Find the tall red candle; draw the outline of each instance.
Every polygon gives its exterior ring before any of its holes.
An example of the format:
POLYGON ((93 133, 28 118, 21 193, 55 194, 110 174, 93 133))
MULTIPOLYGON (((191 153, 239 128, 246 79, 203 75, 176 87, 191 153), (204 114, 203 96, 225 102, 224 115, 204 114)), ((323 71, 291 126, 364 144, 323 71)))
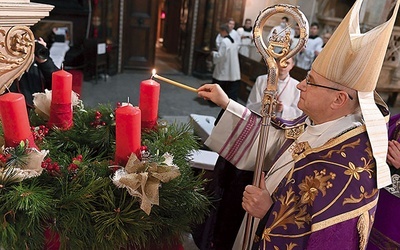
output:
POLYGON ((158 118, 158 108, 160 92, 160 85, 157 81, 151 80, 145 80, 141 82, 140 86, 139 107, 142 113, 141 124, 142 124, 142 128, 151 129, 155 126, 158 118))
POLYGON ((23 95, 19 93, 12 93, 11 92, 0 96, 0 116, 2 123, 3 130, 4 134, 5 144, 6 147, 15 147, 22 141, 28 140, 29 147, 38 149, 34 141, 33 135, 31 131, 27 112, 26 111, 26 104, 25 99, 23 95))
POLYGON ((59 70, 52 74, 52 96, 50 112, 49 126, 55 126, 61 129, 66 129, 70 128, 73 124, 72 119, 73 119, 72 110, 72 97, 71 99, 72 91, 72 74, 68 73, 69 72, 63 70, 59 70))
POLYGON ((139 157, 141 142, 141 111, 138 107, 134 107, 130 105, 120 107, 116 109, 116 147, 115 160, 119 165, 125 166, 128 160, 131 153, 135 153, 139 157))
POLYGON ((73 75, 68 72, 63 70, 55 71, 52 75, 52 103, 61 104, 71 104, 72 82, 72 76, 73 75))

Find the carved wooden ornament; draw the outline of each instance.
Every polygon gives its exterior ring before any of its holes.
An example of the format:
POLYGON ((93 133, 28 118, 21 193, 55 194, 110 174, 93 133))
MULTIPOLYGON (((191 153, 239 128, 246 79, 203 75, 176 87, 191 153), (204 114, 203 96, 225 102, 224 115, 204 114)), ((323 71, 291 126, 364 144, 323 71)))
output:
POLYGON ((0 27, 0 94, 4 93, 7 88, 12 84, 15 79, 19 77, 29 68, 33 61, 34 53, 34 36, 32 32, 28 27, 24 26, 15 26, 13 27, 0 27))

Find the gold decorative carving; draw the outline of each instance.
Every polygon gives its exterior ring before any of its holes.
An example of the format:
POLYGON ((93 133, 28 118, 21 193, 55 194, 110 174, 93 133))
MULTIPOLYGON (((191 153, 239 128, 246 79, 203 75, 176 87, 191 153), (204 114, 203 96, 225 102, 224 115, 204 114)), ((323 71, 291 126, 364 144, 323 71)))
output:
POLYGON ((34 51, 34 36, 32 32, 28 27, 24 26, 15 26, 13 27, 0 27, 0 94, 5 92, 6 88, 8 88, 16 78, 20 77, 30 66, 33 61, 34 51))
POLYGON ((302 125, 294 127, 287 129, 285 129, 285 137, 289 139, 296 139, 303 133, 305 129, 305 125, 303 123, 302 125))

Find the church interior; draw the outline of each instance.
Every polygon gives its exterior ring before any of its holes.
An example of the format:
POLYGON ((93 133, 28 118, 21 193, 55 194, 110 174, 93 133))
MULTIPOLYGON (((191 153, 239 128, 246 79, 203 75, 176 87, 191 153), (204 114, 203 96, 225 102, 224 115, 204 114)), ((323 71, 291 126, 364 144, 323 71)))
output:
MULTIPOLYGON (((235 29, 243 25, 245 19, 250 18, 254 22, 260 10, 272 5, 281 3, 299 6, 307 18, 309 23, 316 22, 320 25, 319 35, 333 31, 355 1, 339 0, 333 1, 315 0, 311 1, 299 0, 282 1, 272 0, 259 1, 245 0, 232 0, 220 2, 211 0, 183 0, 179 1, 155 0, 137 3, 133 1, 94 1, 76 0, 67 2, 51 0, 36 0, 35 2, 54 5, 54 9, 48 15, 32 27, 36 36, 42 36, 48 41, 51 28, 62 27, 67 28, 70 34, 69 50, 64 56, 64 67, 74 69, 83 69, 85 80, 96 80, 103 76, 110 76, 133 70, 144 70, 151 71, 154 67, 157 59, 163 59, 163 55, 167 55, 166 61, 185 75, 193 76, 205 80, 211 79, 212 69, 207 61, 207 57, 215 47, 215 38, 218 33, 218 27, 231 16, 235 22, 235 29), (105 49, 105 53, 98 54, 97 48, 99 44, 105 49)), ((398 27, 396 22, 377 90, 385 95, 390 106, 394 106, 399 88, 397 41, 398 27)), ((242 82, 239 94, 240 98, 245 102, 256 77, 266 72, 265 63, 261 58, 256 48, 252 48, 250 56, 240 56, 241 78, 242 82)), ((381 9, 385 10, 389 8, 378 8, 385 3, 376 3, 372 1, 366 1, 366 6, 363 14, 362 28, 367 30, 383 20, 389 13, 377 13, 368 9, 381 9)), ((280 18, 276 15, 264 26, 264 30, 269 32, 278 23, 280 18)), ((295 78, 300 79, 305 76, 303 72, 295 70, 295 78)))

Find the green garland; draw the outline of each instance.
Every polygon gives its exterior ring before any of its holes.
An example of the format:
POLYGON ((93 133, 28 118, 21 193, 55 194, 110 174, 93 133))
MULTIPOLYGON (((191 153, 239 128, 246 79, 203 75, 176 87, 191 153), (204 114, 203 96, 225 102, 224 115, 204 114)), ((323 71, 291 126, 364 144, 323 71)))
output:
MULTIPOLYGON (((167 151, 174 156, 174 162, 179 168, 182 175, 166 183, 162 183, 159 188, 160 206, 153 206, 149 216, 140 209, 140 200, 130 195, 125 188, 116 188, 111 179, 114 170, 110 166, 114 156, 115 142, 115 126, 114 111, 110 106, 102 105, 96 109, 88 110, 78 109, 74 111, 74 126, 68 131, 50 130, 47 135, 35 142, 40 148, 49 150, 47 162, 59 167, 44 170, 40 176, 16 182, 11 174, 6 178, 0 178, 0 248, 9 249, 45 249, 45 231, 51 231, 59 235, 61 249, 117 249, 128 247, 160 249, 167 244, 174 244, 185 233, 190 231, 191 226, 202 221, 207 213, 210 203, 203 190, 204 180, 199 176, 194 176, 189 164, 188 154, 199 147, 189 125, 173 124, 142 134, 142 144, 146 146, 155 161, 161 160, 161 156, 167 151)), ((8 152, 7 159, 0 163, 0 175, 7 176, 5 172, 25 164, 26 146, 22 142, 21 145, 8 152)), ((46 123, 37 115, 30 115, 31 124, 37 127, 46 123)))

